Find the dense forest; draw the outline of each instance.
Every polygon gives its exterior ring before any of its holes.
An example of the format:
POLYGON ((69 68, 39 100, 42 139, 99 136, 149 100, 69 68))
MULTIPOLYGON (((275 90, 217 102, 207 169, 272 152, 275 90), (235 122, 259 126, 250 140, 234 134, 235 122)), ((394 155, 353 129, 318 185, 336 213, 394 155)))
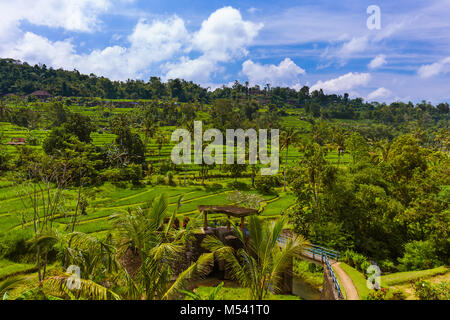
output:
POLYGON ((442 120, 446 120, 450 109, 448 103, 440 103, 435 106, 425 101, 417 104, 397 102, 390 104, 364 102, 362 98, 350 99, 348 94, 341 95, 331 94, 326 94, 321 90, 310 92, 309 87, 305 86, 298 91, 289 88, 273 87, 268 84, 263 88, 257 85, 250 87, 247 81, 244 85, 236 81, 232 87, 223 86, 212 91, 193 83, 178 79, 173 79, 163 83, 159 77, 151 77, 148 82, 142 80, 112 81, 104 77, 99 77, 93 74, 85 75, 76 70, 72 71, 67 71, 60 69, 47 68, 45 64, 32 66, 26 63, 10 59, 0 59, 0 95, 13 94, 21 96, 29 94, 37 90, 46 90, 54 96, 71 97, 94 97, 108 99, 176 99, 180 102, 191 102, 210 103, 216 99, 225 98, 236 100, 242 98, 254 98, 260 101, 278 106, 289 105, 306 109, 307 113, 315 117, 343 119, 373 119, 385 124, 399 125, 410 120, 418 120, 425 123, 442 120))

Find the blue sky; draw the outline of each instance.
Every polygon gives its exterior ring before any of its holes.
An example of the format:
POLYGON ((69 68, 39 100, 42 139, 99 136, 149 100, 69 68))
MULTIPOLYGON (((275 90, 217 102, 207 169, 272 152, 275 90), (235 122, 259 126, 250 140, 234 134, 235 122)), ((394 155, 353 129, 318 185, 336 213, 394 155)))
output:
POLYGON ((138 79, 148 80, 151 75, 159 76, 164 80, 178 77, 196 82, 211 88, 229 84, 237 80, 263 86, 267 83, 295 88, 305 85, 331 93, 348 93, 365 99, 390 102, 396 100, 417 102, 423 100, 434 102, 450 101, 450 0, 370 1, 335 1, 327 0, 305 1, 210 1, 75 0, 0 0, 0 10, 3 14, 0 26, 0 56, 18 59, 32 63, 44 63, 55 68, 76 69, 83 73, 103 75, 115 80, 138 79), (370 30, 367 26, 367 8, 371 5, 379 6, 381 14, 381 28, 370 30))

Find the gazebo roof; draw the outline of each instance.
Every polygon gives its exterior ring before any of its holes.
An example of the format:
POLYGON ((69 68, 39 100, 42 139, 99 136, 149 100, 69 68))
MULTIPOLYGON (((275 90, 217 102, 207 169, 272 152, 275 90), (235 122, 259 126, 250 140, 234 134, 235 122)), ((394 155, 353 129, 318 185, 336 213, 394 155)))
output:
POLYGON ((212 205, 201 205, 197 207, 200 212, 212 213, 223 214, 229 215, 235 217, 243 217, 257 214, 259 210, 235 206, 234 206, 212 205))

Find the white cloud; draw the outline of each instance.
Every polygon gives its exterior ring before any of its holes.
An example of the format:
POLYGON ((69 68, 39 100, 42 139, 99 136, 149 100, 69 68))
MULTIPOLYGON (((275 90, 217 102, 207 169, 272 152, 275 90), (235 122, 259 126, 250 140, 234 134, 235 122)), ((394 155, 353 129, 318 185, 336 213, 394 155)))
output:
POLYGON ((164 77, 166 79, 176 78, 177 77, 204 83, 210 80, 210 75, 216 71, 222 69, 218 66, 222 62, 229 62, 236 58, 240 58, 248 54, 247 48, 256 36, 263 25, 243 20, 239 11, 231 7, 224 7, 211 14, 207 20, 203 21, 200 30, 193 35, 190 50, 201 52, 201 56, 195 59, 191 59, 185 56, 181 58, 178 63, 167 63, 164 67, 167 72, 164 77))
MULTIPOLYGON (((75 68, 84 73, 93 73, 106 76, 116 80, 125 80, 129 78, 143 78, 150 73, 165 72, 164 79, 181 78, 208 83, 212 74, 221 71, 220 63, 227 62, 246 56, 248 47, 261 29, 263 25, 243 20, 239 10, 229 7, 225 7, 212 13, 197 32, 190 34, 187 30, 183 19, 175 16, 162 20, 147 21, 142 19, 137 23, 133 31, 127 38, 128 46, 111 46, 84 54, 78 54, 71 38, 60 41, 53 41, 30 32, 23 33, 17 26, 20 19, 26 19, 35 24, 44 24, 51 27, 62 27, 72 31, 92 31, 100 24, 96 16, 103 10, 108 10, 109 0, 99 0, 94 2, 85 0, 80 1, 70 0, 59 2, 57 7, 53 0, 38 0, 41 10, 49 10, 48 14, 36 17, 25 14, 9 20, 9 24, 0 25, 0 31, 16 31, 13 37, 3 38, 0 34, 0 56, 15 58, 32 63, 43 63, 56 68, 62 67, 68 69, 75 68), (187 54, 200 51, 200 57, 191 60, 187 54), (53 12, 60 12, 60 16, 54 15, 53 12), (73 17, 67 12, 73 11, 73 17), (179 62, 171 62, 177 58, 179 62)), ((25 4, 20 0, 15 9, 25 4)))
POLYGON ((389 90, 383 87, 381 87, 372 92, 367 96, 367 100, 374 100, 379 99, 388 98, 392 96, 392 92, 389 90))
POLYGON ((111 5, 111 0, 98 0, 94 1, 88 0, 36 0, 32 1, 22 0, 17 0, 0 3, 0 12, 2 12, 2 18, 10 22, 17 23, 22 20, 26 20, 35 25, 53 27, 59 27, 73 31, 92 31, 99 27, 99 22, 98 15, 108 10, 111 5))
POLYGON ((445 74, 450 72, 450 57, 447 57, 435 63, 421 66, 418 71, 419 76, 423 78, 428 78, 437 75, 441 73, 445 74))
POLYGON ((206 83, 210 80, 211 74, 219 69, 216 63, 204 56, 200 57, 192 60, 186 57, 182 57, 179 62, 175 63, 168 63, 162 68, 168 71, 167 72, 164 77, 167 81, 167 79, 174 79, 178 78, 188 80, 194 80, 201 83, 206 83))
POLYGON ((376 69, 386 64, 387 64, 386 57, 386 55, 382 54, 381 54, 377 56, 368 64, 368 68, 371 69, 376 69))
POLYGON ((346 57, 352 55, 352 54, 362 52, 366 50, 368 46, 369 42, 367 35, 362 37, 352 38, 351 40, 343 44, 341 49, 338 51, 338 55, 346 57))
POLYGON ((263 26, 261 23, 258 24, 243 20, 239 11, 231 7, 224 7, 211 14, 208 19, 203 22, 200 30, 194 35, 193 42, 193 47, 207 55, 213 56, 216 61, 225 61, 233 57, 241 57, 247 55, 246 47, 250 44, 257 35, 259 31, 263 26))
POLYGON ((333 92, 339 92, 353 89, 353 88, 367 85, 371 78, 371 75, 368 73, 354 73, 350 72, 340 77, 323 82, 324 81, 319 81, 309 89, 312 91, 323 89, 324 91, 333 92))
POLYGON ((107 47, 101 50, 95 50, 87 54, 77 54, 71 39, 53 42, 43 37, 30 32, 25 33, 16 43, 0 52, 1 56, 11 57, 32 63, 44 63, 54 67, 70 69, 75 68, 84 73, 93 73, 106 76, 116 80, 124 80, 128 78, 142 78, 152 64, 170 59, 181 50, 187 43, 189 36, 182 19, 175 16, 163 21, 159 20, 148 23, 142 20, 137 23, 132 34, 128 37, 129 47, 113 46, 107 47))
POLYGON ((288 86, 292 87, 294 86, 298 87, 299 83, 298 76, 306 73, 304 69, 295 64, 290 58, 286 58, 277 66, 272 64, 266 65, 262 65, 249 60, 245 61, 242 66, 242 73, 248 77, 249 81, 252 85, 255 84, 264 85, 268 83, 274 86, 288 86))

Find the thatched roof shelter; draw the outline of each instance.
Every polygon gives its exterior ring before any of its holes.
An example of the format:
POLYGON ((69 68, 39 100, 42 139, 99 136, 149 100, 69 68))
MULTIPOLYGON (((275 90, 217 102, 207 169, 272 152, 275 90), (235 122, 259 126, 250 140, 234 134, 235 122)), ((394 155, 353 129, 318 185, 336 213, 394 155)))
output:
MULTIPOLYGON (((204 228, 206 231, 207 225, 207 217, 208 213, 219 214, 226 214, 230 219, 230 215, 237 218, 241 218, 241 232, 243 232, 245 217, 248 216, 258 214, 258 210, 254 209, 241 207, 237 206, 209 205, 198 205, 198 210, 204 214, 204 228)), ((228 222, 228 229, 230 226, 228 222)))

